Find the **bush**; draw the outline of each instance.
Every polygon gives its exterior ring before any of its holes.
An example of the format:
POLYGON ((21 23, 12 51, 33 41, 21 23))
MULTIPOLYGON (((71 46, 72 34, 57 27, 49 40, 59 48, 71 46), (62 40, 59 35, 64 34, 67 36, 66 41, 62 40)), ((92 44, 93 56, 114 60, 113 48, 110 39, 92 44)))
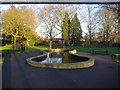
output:
POLYGON ((35 44, 35 46, 49 46, 49 42, 47 41, 42 41, 40 42, 35 44))
POLYGON ((28 42, 30 46, 34 46, 37 42, 37 39, 33 38, 31 38, 29 42, 28 40, 28 42))
POLYGON ((87 47, 96 48, 97 47, 101 47, 99 48, 106 46, 106 43, 102 42, 95 41, 87 42, 89 41, 84 41, 83 43, 82 41, 82 46, 87 47))

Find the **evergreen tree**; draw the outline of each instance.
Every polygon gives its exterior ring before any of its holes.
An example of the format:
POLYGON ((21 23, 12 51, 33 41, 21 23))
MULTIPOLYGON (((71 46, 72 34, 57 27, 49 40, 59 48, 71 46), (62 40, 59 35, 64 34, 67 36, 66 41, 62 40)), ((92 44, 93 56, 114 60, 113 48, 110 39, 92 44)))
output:
POLYGON ((69 32, 70 28, 70 21, 68 13, 65 13, 65 16, 63 20, 62 33, 62 37, 64 40, 65 41, 65 45, 69 45, 69 41, 70 37, 69 33, 70 31, 69 32))
POLYGON ((73 16, 75 17, 71 20, 70 27, 70 39, 71 45, 80 45, 80 40, 82 37, 82 31, 80 23, 77 17, 77 13, 73 16))

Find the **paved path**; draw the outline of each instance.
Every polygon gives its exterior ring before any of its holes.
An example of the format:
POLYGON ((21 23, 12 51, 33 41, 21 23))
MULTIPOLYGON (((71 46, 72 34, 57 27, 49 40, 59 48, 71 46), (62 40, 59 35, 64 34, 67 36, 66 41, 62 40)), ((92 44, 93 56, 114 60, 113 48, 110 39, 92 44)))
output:
POLYGON ((87 56, 94 57, 96 60, 95 65, 92 67, 84 69, 72 69, 68 70, 62 69, 54 69, 38 68, 30 66, 25 62, 26 58, 33 56, 39 55, 39 51, 32 51, 34 52, 27 53, 23 53, 9 54, 5 55, 5 61, 3 65, 3 88, 118 88, 118 64, 114 63, 110 58, 110 56, 102 55, 95 55, 87 53, 81 52, 79 52, 79 54, 87 56))
POLYGON ((79 51, 78 50, 78 54, 89 57, 102 61, 113 62, 113 60, 110 55, 106 55, 94 54, 85 52, 79 51))

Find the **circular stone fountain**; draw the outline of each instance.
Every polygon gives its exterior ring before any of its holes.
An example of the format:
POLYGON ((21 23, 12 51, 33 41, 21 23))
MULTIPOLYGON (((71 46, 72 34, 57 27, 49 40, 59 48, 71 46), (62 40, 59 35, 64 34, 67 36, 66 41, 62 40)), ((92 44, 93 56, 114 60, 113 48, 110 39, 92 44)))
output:
POLYGON ((64 69, 68 69, 83 68, 87 68, 93 66, 95 61, 94 59, 89 57, 81 56, 77 53, 77 50, 72 50, 72 51, 60 49, 56 49, 52 50, 48 51, 50 52, 45 51, 41 51, 43 52, 42 55, 37 56, 28 58, 26 60, 29 65, 36 67, 47 68, 51 68, 64 69))

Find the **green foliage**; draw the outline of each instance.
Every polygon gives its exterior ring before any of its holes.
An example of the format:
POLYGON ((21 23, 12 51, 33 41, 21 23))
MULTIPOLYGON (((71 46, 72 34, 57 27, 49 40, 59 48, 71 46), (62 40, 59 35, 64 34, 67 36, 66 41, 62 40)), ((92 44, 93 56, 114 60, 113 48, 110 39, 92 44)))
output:
POLYGON ((35 14, 31 8, 24 6, 16 8, 15 6, 11 6, 10 8, 6 10, 3 14, 3 22, 2 27, 3 29, 2 34, 4 34, 6 36, 10 35, 11 36, 14 38, 10 40, 12 41, 10 42, 13 42, 15 47, 16 47, 16 42, 19 38, 20 41, 21 42, 23 41, 21 40, 20 39, 24 38, 28 39, 27 38, 35 36, 37 34, 34 32, 34 28, 35 29, 37 24, 36 23, 36 19, 35 14))
POLYGON ((36 41, 35 39, 30 39, 29 43, 31 46, 35 46, 33 45, 37 42, 36 41))
POLYGON ((35 38, 30 38, 29 41, 28 41, 30 46, 34 46, 37 42, 37 39, 35 38))
POLYGON ((77 12, 74 16, 74 17, 71 21, 70 26, 70 30, 71 40, 70 38, 71 44, 76 45, 80 45, 80 40, 82 37, 82 31, 80 23, 77 17, 77 12))
POLYGON ((65 13, 65 16, 63 20, 63 26, 62 27, 63 31, 62 36, 65 41, 66 46, 67 45, 69 41, 69 32, 70 28, 69 27, 70 21, 68 13, 65 13))
POLYGON ((35 46, 49 46, 49 41, 42 41, 40 42, 36 42, 35 46))
POLYGON ((120 59, 116 59, 115 62, 119 64, 120 64, 120 59))
POLYGON ((70 21, 68 13, 67 14, 66 12, 65 17, 63 20, 63 33, 62 31, 63 35, 63 39, 65 40, 65 45, 70 45, 68 46, 73 45, 71 46, 75 45, 73 46, 77 45, 76 46, 81 44, 80 41, 80 40, 82 37, 82 31, 80 23, 77 17, 77 14, 75 14, 73 19, 70 21))
POLYGON ((105 47, 105 43, 104 42, 92 41, 89 43, 88 41, 84 41, 83 43, 82 41, 82 46, 91 48, 95 48, 99 47, 102 48, 100 47, 105 47))

